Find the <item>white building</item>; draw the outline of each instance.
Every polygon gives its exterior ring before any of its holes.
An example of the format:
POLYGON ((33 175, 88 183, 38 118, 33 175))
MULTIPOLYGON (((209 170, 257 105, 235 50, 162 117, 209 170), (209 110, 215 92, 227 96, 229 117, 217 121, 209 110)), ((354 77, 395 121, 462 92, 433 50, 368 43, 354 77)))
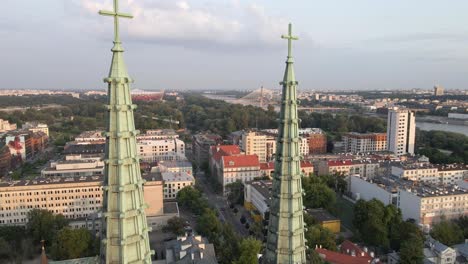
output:
POLYGON ((391 172, 393 176, 406 179, 413 181, 418 181, 429 182, 435 184, 455 184, 461 180, 463 180, 468 177, 468 166, 460 164, 439 165, 435 165, 424 163, 418 163, 414 164, 401 164, 396 166, 392 166, 391 172))
POLYGON ((15 124, 10 124, 8 120, 6 120, 0 119, 0 132, 6 132, 17 129, 17 125, 15 124))
MULTIPOLYGON (((56 214, 62 214, 67 219, 74 220, 78 220, 93 216, 99 213, 101 209, 103 196, 102 184, 103 176, 93 176, 91 177, 46 178, 41 178, 33 180, 25 180, 10 182, 4 182, 0 183, 0 225, 25 225, 27 221, 27 215, 30 210, 35 209, 43 209, 48 210, 56 214)), ((142 177, 147 181, 144 185, 144 198, 149 207, 145 209, 146 215, 149 217, 163 215, 162 181, 145 176, 142 177)))
POLYGON ((173 173, 180 172, 185 172, 191 175, 193 175, 193 168, 192 164, 188 161, 182 160, 183 161, 179 161, 175 160, 177 161, 160 161, 158 162, 158 166, 154 167, 151 168, 151 172, 175 172, 173 173))
POLYGON ((388 113, 387 126, 387 140, 388 150, 398 155, 402 155, 407 153, 414 154, 415 140, 415 115, 412 111, 405 109, 400 109, 396 108, 389 109, 388 113))
POLYGON ((354 176, 351 176, 350 190, 355 198, 369 200, 375 198, 381 201, 385 204, 389 204, 389 201, 400 209, 404 220, 414 219, 416 223, 427 229, 444 218, 449 220, 468 215, 468 192, 455 185, 443 186, 426 183, 422 184, 415 182, 405 180, 381 178, 372 180, 368 180, 354 176))
POLYGON ((185 146, 184 142, 178 139, 166 139, 162 140, 143 140, 137 141, 137 148, 139 156, 142 161, 149 162, 159 161, 166 160, 186 160, 185 153, 185 146))
POLYGON ((164 199, 174 199, 177 197, 177 193, 182 189, 187 186, 194 186, 195 184, 195 178, 191 175, 185 172, 162 172, 161 174, 163 181, 164 186, 163 190, 164 194, 164 199))
POLYGON ((69 155, 65 156, 65 160, 55 161, 51 162, 49 167, 45 168, 41 171, 41 177, 73 177, 103 175, 104 171, 104 163, 101 155, 97 154, 83 155, 69 155))
POLYGON ((263 219, 265 219, 265 214, 269 209, 271 197, 272 180, 261 180, 259 181, 255 181, 249 182, 245 184, 244 195, 244 205, 247 209, 252 210, 257 210, 260 214, 263 219))
POLYGON ((49 129, 47 125, 47 124, 35 122, 25 122, 27 123, 23 124, 22 129, 26 129, 34 133, 41 131, 42 132, 49 136, 49 129))

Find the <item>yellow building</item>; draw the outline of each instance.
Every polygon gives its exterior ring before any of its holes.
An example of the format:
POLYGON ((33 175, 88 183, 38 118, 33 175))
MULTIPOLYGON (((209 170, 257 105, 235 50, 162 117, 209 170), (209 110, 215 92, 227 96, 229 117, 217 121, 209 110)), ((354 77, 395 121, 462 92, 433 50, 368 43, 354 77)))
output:
POLYGON ((341 220, 327 212, 326 210, 322 209, 308 209, 307 212, 310 215, 324 228, 325 228, 336 234, 340 232, 341 224, 341 220))

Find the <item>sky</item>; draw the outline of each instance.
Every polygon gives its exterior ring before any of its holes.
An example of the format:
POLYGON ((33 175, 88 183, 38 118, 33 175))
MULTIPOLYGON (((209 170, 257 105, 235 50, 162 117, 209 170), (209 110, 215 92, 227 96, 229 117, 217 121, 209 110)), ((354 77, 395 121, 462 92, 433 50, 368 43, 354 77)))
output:
MULTIPOLYGON (((135 81, 133 88, 149 90, 225 89, 252 90, 262 87, 277 89, 282 78, 287 51, 287 42, 279 37, 286 33, 289 21, 293 24, 293 33, 300 38, 294 44, 295 71, 300 90, 359 90, 363 89, 382 90, 420 88, 429 89, 437 83, 448 89, 468 89, 468 0, 391 0, 253 0, 120 0, 120 11, 134 15, 134 19, 121 19, 121 38, 125 52, 124 57, 131 76, 135 81)), ((0 19, 0 70, 2 78, 1 89, 105 89, 102 80, 109 72, 113 34, 113 19, 96 14, 101 9, 112 10, 112 0, 2 0, 2 15, 0 19)))

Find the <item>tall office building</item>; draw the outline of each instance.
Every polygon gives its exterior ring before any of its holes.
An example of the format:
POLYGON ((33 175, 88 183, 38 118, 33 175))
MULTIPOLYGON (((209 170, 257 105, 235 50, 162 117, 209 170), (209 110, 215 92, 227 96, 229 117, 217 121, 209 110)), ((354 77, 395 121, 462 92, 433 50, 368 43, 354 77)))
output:
POLYGON ((151 263, 151 256, 155 252, 150 250, 148 234, 150 230, 147 224, 145 212, 147 205, 144 201, 143 188, 143 181, 141 177, 136 139, 138 132, 135 128, 133 111, 137 106, 132 104, 129 85, 133 81, 129 76, 123 58, 123 50, 119 36, 119 21, 120 17, 132 18, 131 15, 120 13, 118 9, 118 0, 114 0, 114 11, 100 11, 100 15, 106 15, 114 17, 114 45, 112 49, 113 55, 109 75, 104 81, 108 86, 108 114, 106 138, 104 179, 103 186, 104 191, 103 202, 103 218, 101 248, 101 263, 151 263))
POLYGON ((298 126, 299 120, 297 110, 297 80, 296 82, 293 66, 293 58, 291 53, 292 47, 292 40, 298 39, 292 36, 292 27, 290 23, 288 35, 282 37, 288 40, 288 54, 284 78, 281 84, 283 86, 281 106, 275 162, 275 168, 273 177, 272 194, 270 205, 270 216, 268 228, 267 239, 263 263, 272 264, 286 263, 293 264, 299 264, 306 263, 306 250, 304 233, 303 206, 301 175, 299 145, 299 131, 298 126))
POLYGON ((407 153, 414 154, 415 142, 415 113, 407 109, 400 109, 396 108, 389 109, 387 123, 387 140, 388 150, 398 155, 403 155, 407 153))

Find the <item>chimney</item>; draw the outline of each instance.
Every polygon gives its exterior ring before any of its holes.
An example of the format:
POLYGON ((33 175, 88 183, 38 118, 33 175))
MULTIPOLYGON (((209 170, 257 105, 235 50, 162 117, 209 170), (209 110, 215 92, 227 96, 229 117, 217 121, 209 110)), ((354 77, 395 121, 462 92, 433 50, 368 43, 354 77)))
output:
POLYGON ((375 257, 375 255, 373 251, 370 252, 370 257, 373 258, 375 257))
POLYGON ((203 252, 200 251, 200 259, 203 259, 203 252))
POLYGON ((356 254, 355 250, 352 250, 351 252, 351 256, 355 257, 356 255, 356 254))
POLYGON ((195 259, 195 255, 192 251, 191 255, 191 259, 194 260, 195 259))

